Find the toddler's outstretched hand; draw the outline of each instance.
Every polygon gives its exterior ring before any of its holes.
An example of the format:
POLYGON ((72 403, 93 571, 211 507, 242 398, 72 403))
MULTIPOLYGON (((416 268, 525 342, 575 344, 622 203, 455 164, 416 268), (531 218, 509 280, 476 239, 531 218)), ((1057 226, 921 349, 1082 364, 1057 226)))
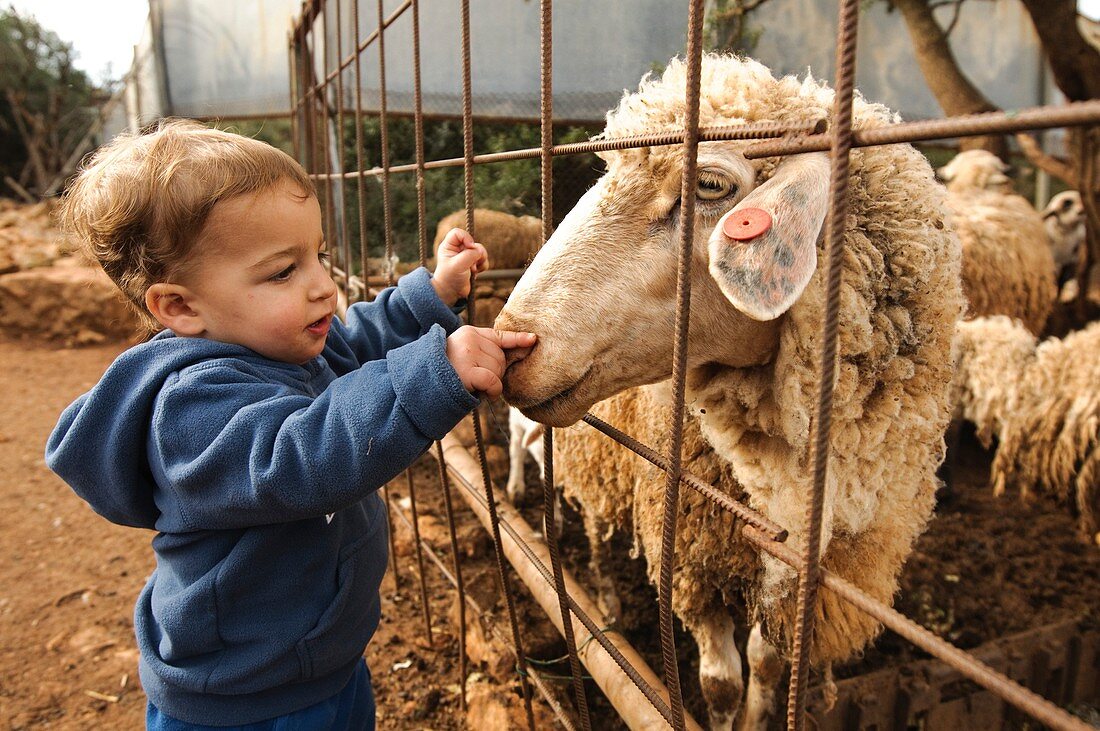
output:
POLYGON ((530 348, 535 344, 536 336, 532 333, 509 331, 499 331, 484 327, 462 326, 447 338, 446 355, 466 389, 472 393, 483 392, 492 397, 500 396, 503 389, 502 378, 506 365, 505 350, 520 348, 530 348))
POLYGON ((436 268, 431 282, 441 300, 449 306, 453 306, 459 299, 468 296, 471 288, 471 273, 484 271, 488 265, 488 256, 484 245, 475 242, 468 232, 459 228, 453 228, 440 243, 436 253, 436 268))

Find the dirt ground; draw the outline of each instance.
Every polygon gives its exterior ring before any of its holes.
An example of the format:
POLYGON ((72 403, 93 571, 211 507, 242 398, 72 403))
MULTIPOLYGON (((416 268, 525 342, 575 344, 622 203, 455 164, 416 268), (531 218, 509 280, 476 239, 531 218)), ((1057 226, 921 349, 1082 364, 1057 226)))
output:
MULTIPOLYGON (((61 409, 92 385, 124 345, 61 349, 30 343, 0 341, 0 520, 0 729, 141 729, 145 702, 137 677, 131 615, 133 602, 152 566, 149 532, 115 526, 98 517, 43 465, 43 444, 61 409)), ((1059 506, 1041 500, 1028 506, 1013 499, 994 500, 985 486, 989 455, 966 439, 956 489, 941 496, 938 514, 907 565, 896 607, 964 648, 1057 620, 1096 612, 1100 604, 1100 551, 1075 539, 1073 519, 1059 506)), ((461 729, 453 589, 425 556, 433 639, 428 645, 416 576, 416 559, 406 526, 396 519, 395 537, 400 586, 395 590, 392 573, 383 583, 383 624, 368 650, 378 696, 380 729, 461 729)), ((464 577, 472 596, 501 619, 490 541, 456 495, 464 577)), ((661 667, 655 639, 655 596, 638 564, 624 558, 618 570, 628 610, 623 629, 654 667, 661 667)), ((426 457, 414 468, 422 535, 450 568, 449 543, 434 461, 426 457)), ((470 664, 468 686, 473 704, 488 693, 516 703, 510 667, 470 664)), ((520 595, 527 656, 546 661, 559 656, 564 649, 520 595)), ((923 656, 906 643, 888 634, 862 660, 838 673, 844 676, 923 656)), ((693 645, 681 630, 682 673, 689 709, 701 715, 693 645)), ((584 552, 575 514, 566 516, 566 565, 583 574, 584 552)), ((600 728, 620 727, 589 680, 588 693, 600 728)), ((566 665, 539 665, 567 704, 566 665)), ((407 505, 404 479, 391 485, 392 499, 407 505)), ((502 442, 501 428, 488 420, 485 433, 491 441, 502 442)), ((538 525, 537 508, 525 508, 529 522, 538 525)), ((547 718, 545 705, 535 704, 541 720, 547 718)))

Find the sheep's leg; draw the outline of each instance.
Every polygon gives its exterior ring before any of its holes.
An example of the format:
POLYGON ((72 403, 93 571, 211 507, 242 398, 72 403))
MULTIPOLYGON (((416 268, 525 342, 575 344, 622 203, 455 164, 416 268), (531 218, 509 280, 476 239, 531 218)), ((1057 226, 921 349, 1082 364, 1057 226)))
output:
POLYGON ((616 591, 613 580, 604 570, 604 566, 609 565, 608 554, 610 541, 608 536, 601 535, 601 528, 596 521, 585 514, 584 522, 590 550, 590 559, 589 564, 593 577, 596 590, 596 598, 597 606, 606 618, 609 625, 613 624, 622 619, 621 604, 616 591))
POLYGON ((1100 535, 1094 510, 1097 483, 1100 482, 1100 450, 1094 450, 1081 467, 1078 474, 1075 494, 1080 529, 1086 542, 1094 542, 1100 546, 1100 535))
POLYGON ((506 489, 507 498, 514 504, 518 500, 522 500, 525 494, 525 479, 524 472, 527 449, 524 445, 525 427, 514 419, 510 419, 509 457, 509 474, 506 489))
POLYGON ((728 613, 723 610, 712 613, 701 621, 692 625, 691 632, 698 645, 700 657, 699 679, 702 693, 707 705, 710 731, 730 731, 740 705, 744 688, 741 657, 734 640, 734 624, 728 613))
POLYGON ((945 457, 938 470, 937 474, 948 489, 954 489, 954 481, 957 475, 958 456, 961 445, 962 420, 958 417, 950 421, 945 432, 945 457))
POLYGON ((762 731, 768 727, 768 723, 776 708, 776 694, 781 682, 785 664, 778 652, 763 636, 758 623, 753 626, 748 640, 746 654, 749 667, 749 683, 742 716, 739 725, 739 731, 762 731))

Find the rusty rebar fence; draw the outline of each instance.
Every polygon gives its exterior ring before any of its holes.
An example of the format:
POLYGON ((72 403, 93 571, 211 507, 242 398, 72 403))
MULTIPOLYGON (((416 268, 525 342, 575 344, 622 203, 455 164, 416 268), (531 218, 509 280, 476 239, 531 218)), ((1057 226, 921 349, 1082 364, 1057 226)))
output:
MULTIPOLYGON (((463 157, 425 160, 421 80, 419 0, 405 0, 386 16, 382 0, 376 0, 377 28, 361 38, 359 0, 306 0, 289 38, 294 149, 316 183, 334 256, 332 274, 353 300, 371 297, 371 287, 393 283, 393 268, 372 272, 365 240, 364 185, 372 179, 381 185, 386 260, 393 255, 390 175, 416 174, 419 259, 426 264, 425 177, 428 170, 462 166, 467 227, 475 237, 473 166, 525 159, 541 160, 544 241, 551 236, 551 162, 554 157, 596 151, 679 145, 684 150, 683 196, 672 385, 674 406, 669 425, 670 445, 665 456, 589 413, 584 421, 666 473, 658 603, 664 686, 614 630, 608 629, 578 585, 563 571, 556 539, 552 429, 546 429, 542 544, 513 509, 500 502, 490 477, 479 410, 474 419, 478 468, 472 470, 457 442, 435 448, 452 552, 450 566, 418 533, 416 491, 411 474, 407 477, 411 517, 385 495, 390 512, 407 525, 413 535, 426 639, 432 644, 430 609, 424 578, 426 556, 458 593, 460 689, 463 710, 467 672, 465 645, 466 607, 481 617, 486 611, 465 593, 452 497, 452 476, 460 494, 490 531, 510 629, 489 628, 513 652, 529 726, 534 727, 531 699, 533 685, 566 728, 592 728, 581 665, 619 672, 667 725, 677 729, 698 727, 685 711, 680 691, 671 608, 676 522, 681 486, 694 490, 743 524, 742 536, 752 545, 795 569, 800 579, 787 708, 787 727, 804 728, 815 596, 821 585, 922 649, 1052 729, 1086 729, 1084 722, 962 651, 820 566, 821 529, 838 336, 837 318, 851 148, 1100 123, 1100 101, 852 130, 852 106, 859 0, 840 0, 834 108, 830 119, 803 126, 758 123, 701 129, 698 116, 703 1, 687 0, 687 114, 683 130, 560 145, 553 140, 552 75, 552 0, 541 0, 541 140, 540 147, 478 154, 473 150, 473 80, 470 67, 470 3, 461 0, 462 33, 463 104, 463 157), (694 195, 697 151, 700 141, 759 140, 743 150, 747 159, 829 150, 832 164, 830 208, 826 222, 826 313, 822 326, 818 407, 812 430, 813 492, 807 504, 807 541, 801 554, 786 546, 787 530, 682 468, 681 453, 694 195), (537 581, 553 590, 554 600, 543 607, 566 639, 575 710, 565 710, 527 663, 511 587, 510 562, 531 587, 537 581), (386 30, 405 14, 412 15, 416 161, 392 166, 388 157, 385 48, 386 30), (379 56, 381 164, 364 167, 361 57, 374 44, 379 56), (345 213, 348 182, 355 180, 359 246, 353 248, 345 213), (354 168, 345 160, 345 113, 355 116, 354 168), (354 30, 345 53, 345 7, 350 6, 354 30), (355 84, 354 107, 350 109, 343 81, 350 72, 355 84), (575 632, 584 634, 579 648, 575 632)), ((476 311, 473 291, 468 311, 476 311)))

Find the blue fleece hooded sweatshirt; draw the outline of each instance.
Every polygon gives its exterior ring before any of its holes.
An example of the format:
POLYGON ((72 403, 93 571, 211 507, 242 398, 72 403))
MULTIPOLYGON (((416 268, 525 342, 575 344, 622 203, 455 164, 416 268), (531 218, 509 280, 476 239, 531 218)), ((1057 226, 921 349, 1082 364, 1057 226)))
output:
POLYGON ((460 325, 457 316, 434 293, 427 270, 418 269, 373 301, 349 307, 346 326, 335 319, 322 355, 300 366, 269 360, 244 347, 164 332, 120 355, 93 389, 65 409, 47 444, 47 464, 101 515, 116 523, 157 530, 152 542, 158 565, 138 598, 135 614, 141 680, 148 698, 164 713, 192 724, 243 725, 301 709, 333 695, 348 681, 379 621, 379 587, 387 562, 386 508, 375 492, 457 424, 476 404, 445 356, 446 335, 460 325))

